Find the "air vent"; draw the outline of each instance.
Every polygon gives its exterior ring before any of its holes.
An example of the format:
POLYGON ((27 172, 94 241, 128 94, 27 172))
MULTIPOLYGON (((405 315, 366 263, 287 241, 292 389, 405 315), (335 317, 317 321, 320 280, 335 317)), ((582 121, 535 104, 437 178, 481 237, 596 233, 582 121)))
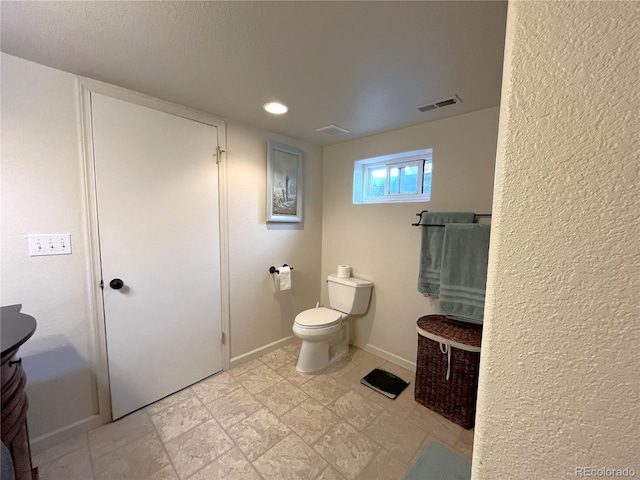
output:
POLYGON ((436 106, 439 108, 457 103, 455 99, 454 98, 450 98, 436 103, 436 106))
POLYGON ((439 108, 434 104, 428 104, 420 107, 418 107, 418 109, 420 112, 424 112, 439 108))
POLYGON ((443 99, 417 107, 420 112, 425 112, 439 108, 441 108, 463 102, 456 94, 454 96, 443 99))
POLYGON ((319 132, 330 136, 335 136, 345 134, 350 132, 349 130, 345 129, 334 124, 330 124, 332 125, 328 125, 317 129, 315 130, 319 132))

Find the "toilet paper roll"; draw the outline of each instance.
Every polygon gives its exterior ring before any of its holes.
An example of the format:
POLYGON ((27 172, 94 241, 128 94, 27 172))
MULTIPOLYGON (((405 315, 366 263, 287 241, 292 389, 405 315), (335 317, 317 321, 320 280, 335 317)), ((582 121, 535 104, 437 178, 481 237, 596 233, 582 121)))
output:
POLYGON ((278 268, 279 272, 278 271, 279 286, 280 290, 291 290, 291 272, 290 267, 286 266, 278 268))
POLYGON ((351 267, 347 265, 338 265, 337 270, 337 277, 340 278, 347 278, 351 276, 351 267))

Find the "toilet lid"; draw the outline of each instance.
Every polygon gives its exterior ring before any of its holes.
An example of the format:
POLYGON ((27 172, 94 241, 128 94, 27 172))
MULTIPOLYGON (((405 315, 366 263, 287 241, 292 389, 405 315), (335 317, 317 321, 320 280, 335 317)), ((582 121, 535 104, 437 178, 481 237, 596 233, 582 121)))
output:
POLYGON ((295 319, 295 323, 303 327, 312 328, 328 327, 340 322, 342 318, 342 313, 335 310, 323 307, 315 308, 306 310, 297 315, 295 319))

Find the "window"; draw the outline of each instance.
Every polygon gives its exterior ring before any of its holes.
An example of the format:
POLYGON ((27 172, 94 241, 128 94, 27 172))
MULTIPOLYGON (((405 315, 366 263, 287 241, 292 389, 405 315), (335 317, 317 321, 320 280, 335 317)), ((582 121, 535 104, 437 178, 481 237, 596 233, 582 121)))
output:
POLYGON ((353 204, 372 203, 405 202, 421 202, 430 201, 432 169, 432 149, 426 149, 417 151, 408 152, 361 160, 354 162, 354 181, 353 204))

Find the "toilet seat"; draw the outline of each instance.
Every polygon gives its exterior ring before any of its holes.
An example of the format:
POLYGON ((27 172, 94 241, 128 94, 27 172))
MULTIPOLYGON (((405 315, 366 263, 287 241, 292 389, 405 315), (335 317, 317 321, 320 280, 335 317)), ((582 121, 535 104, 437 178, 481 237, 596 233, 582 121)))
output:
POLYGON ((335 310, 323 307, 315 308, 306 310, 297 315, 294 323, 300 327, 310 329, 325 328, 339 324, 343 318, 343 313, 335 310))

